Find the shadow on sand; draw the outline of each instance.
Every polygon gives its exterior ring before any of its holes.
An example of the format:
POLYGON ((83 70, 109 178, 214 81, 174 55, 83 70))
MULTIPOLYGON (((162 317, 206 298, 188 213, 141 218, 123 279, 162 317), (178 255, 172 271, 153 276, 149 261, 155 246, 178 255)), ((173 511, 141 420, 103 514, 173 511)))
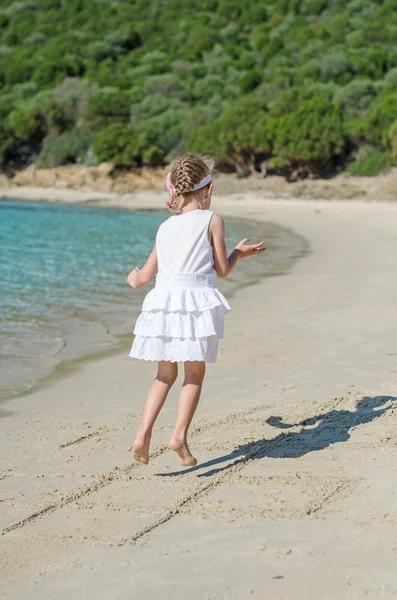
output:
POLYGON ((238 446, 237 448, 228 454, 184 470, 170 473, 159 473, 158 476, 169 477, 181 476, 228 462, 227 465, 211 469, 197 476, 202 477, 210 477, 231 467, 246 461, 267 457, 278 458, 296 458, 311 452, 322 450, 333 444, 345 442, 350 438, 350 430, 357 426, 369 423, 389 410, 397 407, 397 397, 391 396, 366 396, 358 400, 355 411, 343 410, 332 410, 303 420, 297 423, 284 423, 281 417, 277 416, 270 417, 265 421, 274 428, 286 430, 299 427, 299 431, 281 433, 272 439, 263 439, 238 446))

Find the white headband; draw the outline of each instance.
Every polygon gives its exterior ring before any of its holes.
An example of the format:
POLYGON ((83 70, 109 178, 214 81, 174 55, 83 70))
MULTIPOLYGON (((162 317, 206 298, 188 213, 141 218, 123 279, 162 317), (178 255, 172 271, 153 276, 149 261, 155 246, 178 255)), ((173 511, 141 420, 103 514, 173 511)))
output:
POLYGON ((192 190, 188 190, 188 192, 196 191, 204 187, 210 183, 211 181, 212 183, 212 177, 210 172, 206 177, 199 182, 192 190))

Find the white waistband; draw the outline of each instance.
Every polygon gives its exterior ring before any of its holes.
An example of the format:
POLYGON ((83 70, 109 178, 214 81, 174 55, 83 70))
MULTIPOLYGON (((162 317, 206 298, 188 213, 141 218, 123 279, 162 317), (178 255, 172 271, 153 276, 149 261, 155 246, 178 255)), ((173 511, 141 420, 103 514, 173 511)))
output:
POLYGON ((186 273, 170 274, 158 273, 156 277, 156 287, 162 286, 167 287, 179 286, 182 287, 215 287, 215 275, 213 274, 186 273))

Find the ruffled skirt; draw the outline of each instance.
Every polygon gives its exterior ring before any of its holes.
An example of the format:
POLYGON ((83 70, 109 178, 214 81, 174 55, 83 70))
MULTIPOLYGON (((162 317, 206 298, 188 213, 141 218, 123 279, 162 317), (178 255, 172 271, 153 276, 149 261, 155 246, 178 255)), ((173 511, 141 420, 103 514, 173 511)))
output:
POLYGON ((144 301, 141 313, 137 320, 134 331, 135 337, 129 357, 147 360, 176 362, 195 361, 216 362, 219 339, 223 338, 223 314, 230 310, 230 306, 222 294, 214 287, 215 277, 211 275, 191 274, 171 275, 157 274, 155 288, 149 292, 144 301))

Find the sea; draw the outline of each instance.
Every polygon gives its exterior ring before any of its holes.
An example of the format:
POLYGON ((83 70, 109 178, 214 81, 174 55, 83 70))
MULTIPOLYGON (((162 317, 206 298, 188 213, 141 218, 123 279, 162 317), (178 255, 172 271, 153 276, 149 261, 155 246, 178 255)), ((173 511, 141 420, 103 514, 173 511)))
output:
MULTIPOLYGON (((137 291, 131 289, 125 281, 132 267, 143 265, 154 244, 156 232, 160 224, 169 217, 169 212, 135 211, 113 208, 12 200, 0 200, 0 399, 5 399, 31 390, 63 364, 96 355, 107 350, 125 347, 126 351, 133 338, 133 327, 145 294, 150 288, 137 291)), ((240 261, 230 277, 219 281, 219 289, 230 299, 239 287, 254 283, 264 277, 284 274, 298 258, 308 252, 305 240, 292 232, 272 223, 259 223, 244 219, 230 220, 226 221, 227 245, 230 252, 239 240, 249 236, 252 241, 264 239, 268 250, 264 255, 240 261)))

